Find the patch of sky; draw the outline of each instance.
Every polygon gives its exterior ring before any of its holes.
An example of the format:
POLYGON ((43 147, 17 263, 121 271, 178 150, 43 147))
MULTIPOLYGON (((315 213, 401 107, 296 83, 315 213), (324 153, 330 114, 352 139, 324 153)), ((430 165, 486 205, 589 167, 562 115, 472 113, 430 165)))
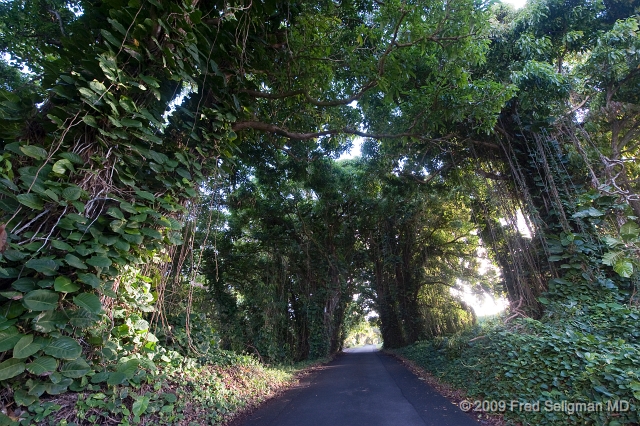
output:
POLYGON ((479 295, 473 292, 471 286, 467 283, 459 281, 457 284, 457 288, 451 288, 450 290, 451 294, 459 298, 472 307, 475 313, 478 317, 489 316, 498 314, 504 311, 508 305, 508 301, 504 298, 496 298, 492 295, 488 293, 483 293, 479 295))
POLYGON ((181 90, 176 96, 169 104, 167 109, 163 115, 164 125, 167 126, 169 118, 176 110, 176 108, 182 104, 188 95, 198 92, 198 88, 188 83, 183 83, 183 86, 181 90))
MULTIPOLYGON (((516 218, 515 225, 516 227, 523 237, 531 239, 533 233, 529 226, 529 224, 525 218, 521 210, 516 211, 516 218)), ((510 222, 504 218, 499 218, 499 223, 503 226, 507 226, 510 222)))
POLYGON ((502 0, 502 2, 513 6, 515 9, 519 9, 525 6, 527 2, 526 0, 502 0))
POLYGON ((67 3, 66 5, 67 9, 71 11, 76 17, 79 17, 83 15, 84 11, 80 3, 67 3))

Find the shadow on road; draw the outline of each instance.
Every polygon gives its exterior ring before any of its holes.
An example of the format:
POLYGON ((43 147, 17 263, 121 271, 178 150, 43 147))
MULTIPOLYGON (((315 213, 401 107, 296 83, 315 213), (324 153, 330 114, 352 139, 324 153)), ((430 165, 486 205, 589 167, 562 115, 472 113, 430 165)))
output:
POLYGON ((302 381, 301 385, 286 392, 281 396, 265 404, 246 418, 232 424, 237 425, 319 426, 344 426, 361 425, 374 426, 421 425, 444 426, 472 426, 478 423, 424 382, 419 379, 397 360, 381 352, 379 345, 368 345, 363 347, 348 348, 333 361, 312 374, 302 381))

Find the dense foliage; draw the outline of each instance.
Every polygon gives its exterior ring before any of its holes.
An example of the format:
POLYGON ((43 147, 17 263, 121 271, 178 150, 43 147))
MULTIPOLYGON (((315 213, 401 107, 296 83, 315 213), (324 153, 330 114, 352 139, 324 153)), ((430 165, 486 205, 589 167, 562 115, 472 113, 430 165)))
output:
MULTIPOLYGON (((550 346, 562 354, 581 352, 581 361, 564 370, 532 368, 528 373, 555 398, 617 396, 637 399, 637 319, 640 276, 640 205, 637 155, 640 148, 640 46, 638 13, 632 2, 535 0, 522 10, 475 0, 246 2, 138 0, 76 1, 12 0, 0 5, 0 140, 0 380, 4 399, 34 415, 43 413, 39 401, 70 391, 102 394, 125 401, 128 386, 139 388, 177 360, 216 366, 229 350, 250 354, 267 363, 323 357, 340 350, 347 335, 375 311, 386 347, 397 347, 454 333, 476 321, 469 307, 451 295, 450 288, 466 283, 476 290, 505 294, 511 305, 509 321, 522 316, 519 333, 497 332, 476 348, 494 352, 487 368, 500 368, 512 358, 545 360, 550 346), (362 158, 336 161, 357 137, 364 138, 362 158), (478 257, 483 251, 500 270, 500 278, 484 271, 478 257), (522 215, 532 238, 516 224, 522 215), (575 395, 567 393, 567 383, 575 383, 575 395)), ((162 406, 138 394, 132 412, 122 412, 117 421, 139 422, 162 406)), ((484 387, 477 395, 507 394, 526 386, 522 377, 508 376, 498 388, 484 387)))
MULTIPOLYGON (((481 204, 482 239, 492 245, 491 253, 501 268, 512 308, 507 320, 406 347, 400 351, 444 380, 467 390, 470 400, 542 403, 539 411, 511 408, 489 410, 525 424, 636 424, 640 384, 637 367, 639 360, 638 258, 637 161, 638 138, 637 91, 639 83, 638 18, 619 14, 623 9, 612 3, 587 2, 570 6, 564 2, 533 2, 517 14, 498 9, 499 31, 488 57, 507 58, 512 80, 518 87, 518 95, 509 102, 498 123, 495 140, 503 152, 499 163, 495 157, 477 156, 491 162, 494 185, 507 190, 507 196, 492 191, 495 201, 481 204), (513 200, 528 218, 532 239, 520 236, 512 220, 511 230, 495 221, 495 211, 514 211, 513 200), (562 403, 603 403, 603 410, 547 410, 545 404, 562 403), (607 404, 619 401, 629 404, 612 411, 607 404), (500 177, 508 172, 513 180, 503 186, 500 177)), ((486 70, 499 76, 505 69, 486 70)))
POLYGON ((562 316, 539 321, 531 319, 518 319, 509 324, 491 323, 453 335, 422 342, 400 349, 398 353, 415 362, 443 381, 466 390, 466 400, 474 401, 473 414, 485 412, 495 415, 504 415, 508 421, 531 425, 605 424, 614 426, 638 423, 638 405, 640 382, 637 366, 640 361, 637 327, 638 311, 611 301, 610 303, 601 303, 577 314, 574 309, 572 320, 562 316), (602 403, 601 409, 587 410, 588 404, 602 403), (538 410, 526 410, 524 404, 537 404, 538 410), (553 410, 554 404, 563 404, 573 403, 553 410), (626 332, 630 329, 635 330, 630 337, 626 332), (502 408, 497 404, 503 400, 502 408))
POLYGON ((212 285, 220 333, 225 347, 251 351, 269 359, 301 359, 328 355, 339 349, 352 323, 373 310, 378 313, 382 336, 387 346, 395 346, 456 330, 474 321, 470 309, 454 299, 449 292, 458 279, 478 280, 476 252, 478 241, 463 194, 442 182, 429 186, 395 174, 380 172, 375 158, 334 162, 318 160, 306 168, 305 180, 298 181, 295 177, 299 162, 281 155, 267 170, 253 169, 254 176, 243 181, 227 198, 228 217, 217 241, 216 256, 207 255, 205 273, 212 285))

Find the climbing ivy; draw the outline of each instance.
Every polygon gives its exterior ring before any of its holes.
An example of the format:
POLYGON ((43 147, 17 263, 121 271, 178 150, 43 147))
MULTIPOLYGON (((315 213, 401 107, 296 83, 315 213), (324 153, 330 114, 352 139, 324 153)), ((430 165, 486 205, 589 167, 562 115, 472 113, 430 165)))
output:
POLYGON ((220 152, 234 146, 229 123, 235 118, 229 111, 207 108, 196 114, 198 100, 188 99, 170 115, 165 110, 184 88, 197 88, 215 63, 207 59, 213 38, 211 33, 194 33, 190 28, 202 15, 194 6, 155 2, 107 3, 84 10, 85 16, 73 25, 73 37, 64 39, 64 47, 52 50, 52 60, 41 63, 44 69, 40 88, 47 96, 38 105, 5 89, 0 92, 0 137, 3 141, 0 210, 7 238, 0 260, 2 286, 0 308, 0 350, 6 354, 0 365, 0 380, 14 382, 24 404, 45 394, 56 395, 69 389, 81 390, 90 382, 120 385, 132 379, 134 371, 158 355, 157 339, 151 331, 151 312, 162 312, 162 265, 171 261, 172 247, 183 243, 182 231, 189 201, 197 198, 200 184, 211 168, 219 168, 220 152))

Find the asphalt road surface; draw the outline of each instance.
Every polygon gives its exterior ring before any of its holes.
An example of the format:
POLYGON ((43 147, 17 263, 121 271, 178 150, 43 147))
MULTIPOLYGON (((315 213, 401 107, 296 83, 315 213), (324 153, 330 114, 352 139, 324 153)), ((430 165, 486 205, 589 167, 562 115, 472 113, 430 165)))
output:
POLYGON ((299 386, 268 402, 248 416, 233 423, 234 426, 348 426, 359 425, 376 426, 380 425, 399 426, 425 425, 442 426, 478 426, 477 422, 421 380, 394 358, 379 352, 375 346, 367 346, 360 348, 350 349, 333 361, 302 380, 299 386))

